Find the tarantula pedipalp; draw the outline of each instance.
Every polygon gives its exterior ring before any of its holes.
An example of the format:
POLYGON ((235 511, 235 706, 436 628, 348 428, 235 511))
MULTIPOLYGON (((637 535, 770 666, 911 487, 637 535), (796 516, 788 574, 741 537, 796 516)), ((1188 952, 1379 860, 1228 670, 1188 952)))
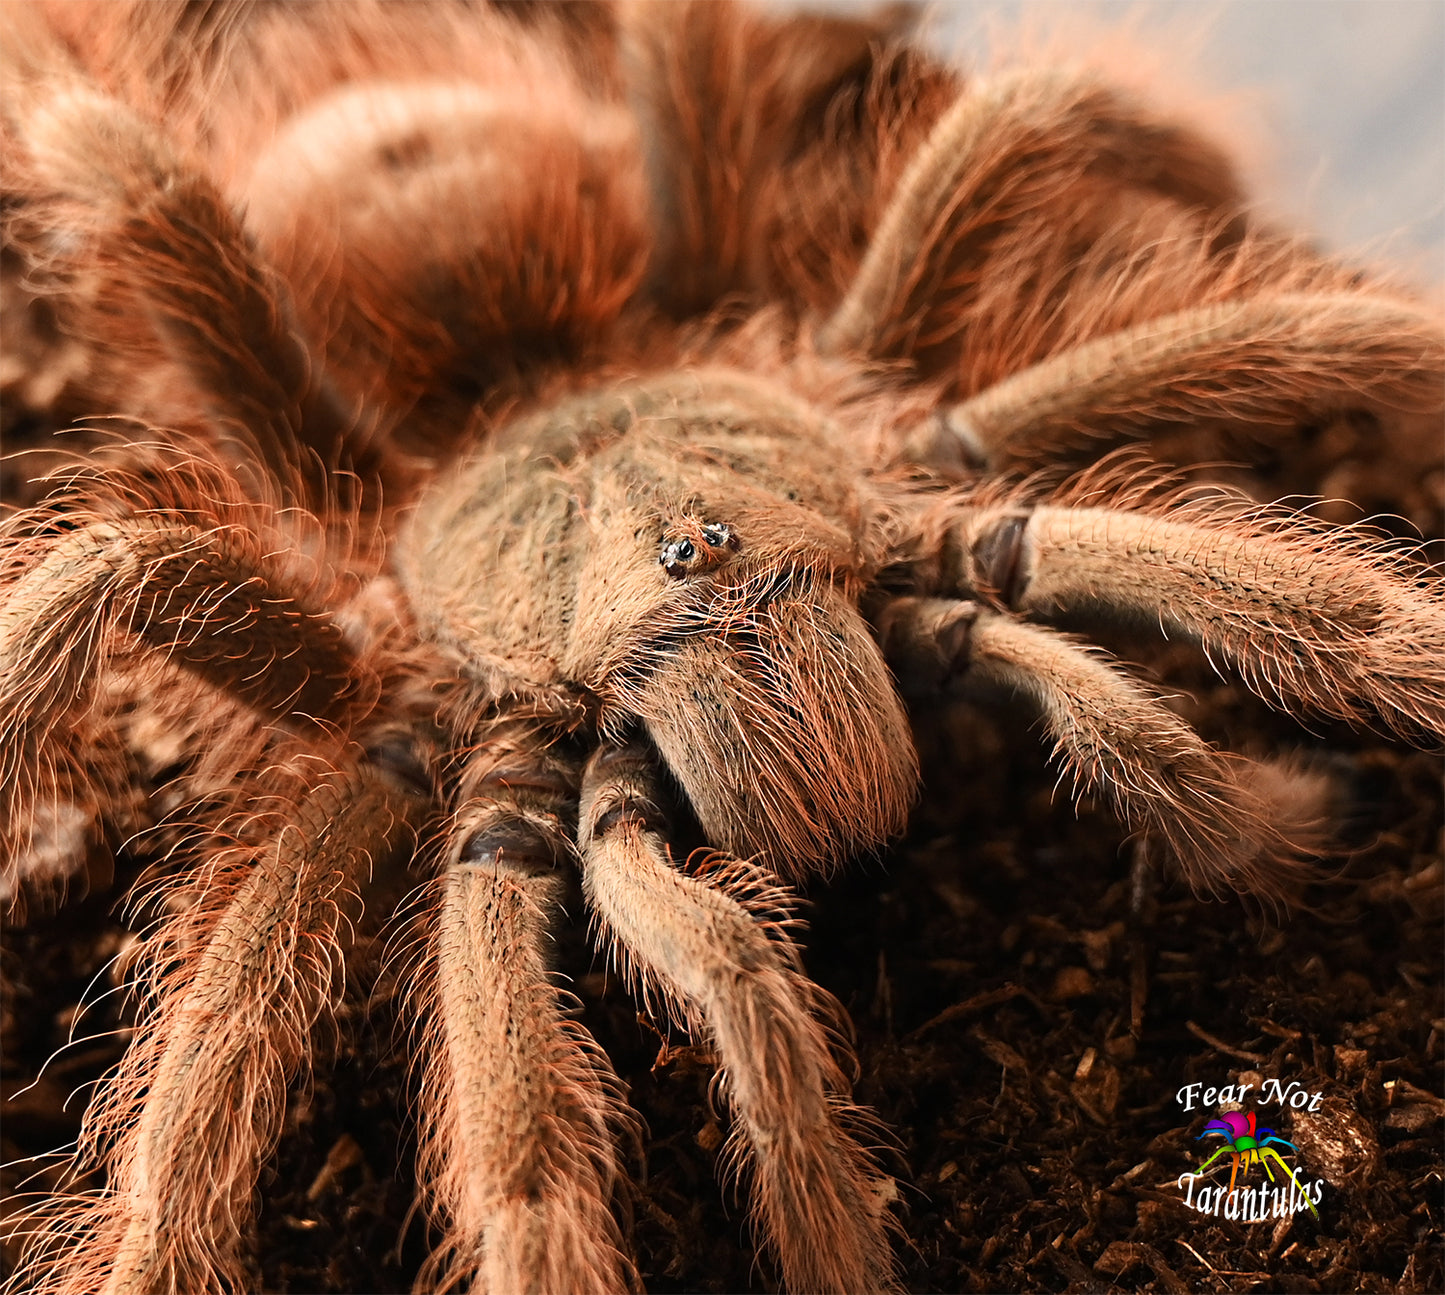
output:
POLYGON ((1437 320, 1413 301, 1248 225, 1227 163, 1208 144, 1077 73, 1025 71, 970 85, 908 50, 886 26, 687 5, 523 14, 359 4, 342 8, 100 7, 89 30, 15 17, 7 124, 19 182, 11 230, 74 336, 93 349, 84 397, 177 434, 9 519, 0 639, 7 883, 18 895, 68 839, 54 825, 115 815, 120 717, 104 704, 117 675, 153 692, 179 666, 203 687, 163 703, 188 737, 172 875, 178 911, 146 943, 147 1010, 124 1064, 88 1112, 78 1165, 105 1169, 102 1187, 41 1212, 21 1284, 72 1291, 243 1287, 249 1201, 316 1020, 336 991, 350 928, 386 905, 399 859, 423 872, 413 953, 399 974, 418 1007, 422 1176, 441 1234, 418 1285, 547 1290, 624 1288, 637 1280, 613 1210, 627 1110, 615 1076, 554 982, 547 949, 574 866, 598 937, 643 992, 714 1048, 759 1234, 792 1290, 890 1287, 889 1178, 863 1145, 825 995, 806 982, 788 933, 789 883, 883 843, 902 829, 919 774, 902 697, 978 686, 1022 695, 1075 780, 1172 852, 1197 887, 1282 894, 1314 838, 1248 762, 1214 751, 1149 688, 1049 620, 1150 621, 1228 664, 1269 701, 1435 740, 1445 733, 1445 612, 1422 574, 1381 544, 1212 494, 1158 491, 1136 461, 1053 487, 1010 476, 1116 436, 1160 440, 1221 426, 1260 435, 1358 411, 1399 439, 1439 418, 1445 350, 1437 320), (677 862, 693 839, 717 852, 677 862))

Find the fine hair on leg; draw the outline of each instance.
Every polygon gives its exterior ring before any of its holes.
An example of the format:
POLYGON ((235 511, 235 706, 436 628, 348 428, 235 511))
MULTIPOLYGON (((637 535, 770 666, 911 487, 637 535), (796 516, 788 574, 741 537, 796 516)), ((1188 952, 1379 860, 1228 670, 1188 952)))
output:
POLYGON ((900 598, 886 605, 879 622, 882 642, 905 688, 923 695, 958 688, 993 690, 1023 696, 1037 709, 1060 766, 1073 779, 1073 796, 1100 795, 1125 822, 1168 847, 1191 886, 1202 892, 1236 891, 1276 905, 1294 895, 1307 875, 1303 862, 1322 842, 1321 824, 1261 793, 1257 765, 1213 749, 1154 693, 1112 662, 1104 652, 1049 628, 1031 625, 972 603, 944 599, 900 598))
POLYGON ((104 1165, 109 1182, 99 1193, 81 1196, 46 1223, 47 1239, 30 1260, 31 1290, 49 1295, 144 1295, 155 1290, 200 1291, 249 1285, 236 1246, 245 1230, 260 1165, 279 1136, 287 1085, 309 1056, 311 1027, 340 991, 342 958, 373 867, 404 844, 421 807, 417 798, 368 765, 332 764, 318 755, 301 754, 270 776, 275 802, 210 835, 202 903, 185 907, 148 938, 139 984, 148 999, 136 1041, 127 1049, 120 1072, 87 1111, 72 1172, 104 1165), (234 838, 228 849, 216 844, 224 834, 234 838))
POLYGON ((1445 731, 1445 613, 1407 557, 1367 535, 1320 528, 1305 517, 1207 497, 1158 502, 1147 510, 1053 504, 1021 509, 1011 504, 963 510, 955 519, 960 568, 945 584, 958 593, 984 592, 1020 613, 1043 618, 1079 614, 1117 623, 1158 626, 1167 634, 1198 643, 1211 658, 1227 662, 1256 694, 1285 709, 1297 701, 1322 714, 1368 725, 1374 715, 1400 734, 1417 739, 1445 731))
POLYGON ((896 1189, 853 1135, 848 1088, 820 1014, 833 1005, 800 974, 795 948, 777 922, 787 918, 791 899, 771 878, 741 861, 720 859, 697 871, 676 867, 664 835, 658 774, 652 756, 640 747, 604 748, 589 764, 583 783, 580 836, 583 852, 583 887, 590 908, 624 974, 660 999, 714 1047, 723 1076, 722 1090, 734 1122, 727 1155, 748 1182, 756 1231, 777 1253, 788 1290, 857 1292, 896 1289, 887 1209, 896 1189))
POLYGON ((1239 198, 1230 165, 1200 138, 1183 129, 1154 120, 1089 77, 1067 72, 1020 70, 997 75, 966 90, 935 127, 899 181, 856 276, 839 306, 819 329, 817 345, 824 353, 881 356, 907 352, 927 305, 945 280, 967 292, 965 265, 983 261, 1000 230, 1023 211, 1035 214, 1042 196, 1064 216, 1087 179, 1106 173, 1123 187, 1140 186, 1203 210, 1234 208, 1239 198))
POLYGON ((571 1017, 572 1001, 554 982, 549 951, 566 889, 559 868, 571 854, 560 816, 568 806, 570 775, 525 728, 506 726, 483 736, 461 778, 470 791, 451 818, 440 843, 441 875, 428 889, 437 901, 420 950, 421 1166, 442 1235, 417 1279, 417 1290, 554 1291, 628 1291, 638 1284, 613 1215, 613 1197, 623 1178, 615 1142, 633 1124, 606 1056, 571 1017))

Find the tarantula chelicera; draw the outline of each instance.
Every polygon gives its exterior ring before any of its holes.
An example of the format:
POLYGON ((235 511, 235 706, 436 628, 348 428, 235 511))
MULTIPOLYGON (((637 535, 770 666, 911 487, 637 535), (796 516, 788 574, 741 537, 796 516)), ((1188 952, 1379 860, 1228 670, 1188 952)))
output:
POLYGON ((557 982, 550 947, 578 883, 595 941, 648 1001, 711 1048, 758 1239, 793 1292, 894 1287, 889 1212, 897 1193, 851 1100, 835 1004, 804 977, 790 930, 793 885, 901 833, 920 777, 904 699, 988 689, 1017 697, 1076 785, 1174 858, 1194 887, 1286 898, 1321 839, 1286 775, 1212 748, 1144 681, 1056 624, 1136 622, 1195 645, 1280 709, 1380 725, 1421 744, 1445 735, 1445 611, 1425 572, 1399 544, 1170 476, 1156 463, 1365 424, 1401 457, 1438 431, 1445 367, 1440 321, 1412 297, 1256 224, 1217 148, 1082 71, 1031 68, 966 80, 908 47, 898 21, 766 16, 719 3, 532 8, 428 5, 98 4, 5 9, 9 276, 54 380, 11 390, 51 419, 114 412, 48 496, 6 519, 0 667, 5 885, 15 908, 83 869, 97 842, 161 842, 141 900, 161 917, 132 959, 142 1010, 123 1063, 90 1103, 74 1164, 96 1183, 33 1212, 25 1290, 136 1292, 245 1288, 251 1196, 358 930, 397 934, 391 976, 414 1004, 422 1190, 438 1231, 418 1286, 552 1292, 627 1289, 638 1281, 616 1208, 630 1118, 622 1086, 557 982), (142 761, 142 727, 168 758, 142 761))

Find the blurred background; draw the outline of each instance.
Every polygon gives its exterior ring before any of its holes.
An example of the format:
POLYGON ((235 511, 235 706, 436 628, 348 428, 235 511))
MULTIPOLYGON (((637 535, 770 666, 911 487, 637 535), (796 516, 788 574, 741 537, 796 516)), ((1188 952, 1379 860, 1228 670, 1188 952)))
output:
MULTIPOLYGON (((1400 266, 1419 286, 1445 291, 1445 3, 1436 0, 1116 0, 938 0, 923 6, 926 40, 964 67, 985 68, 1023 48, 1045 47, 1064 54, 1096 44, 1101 33, 1120 32, 1121 72, 1192 108, 1218 95, 1232 150, 1242 157, 1249 186, 1265 212, 1318 237, 1331 249, 1400 266)), ((873 9, 871 0, 830 0, 808 8, 873 9)))

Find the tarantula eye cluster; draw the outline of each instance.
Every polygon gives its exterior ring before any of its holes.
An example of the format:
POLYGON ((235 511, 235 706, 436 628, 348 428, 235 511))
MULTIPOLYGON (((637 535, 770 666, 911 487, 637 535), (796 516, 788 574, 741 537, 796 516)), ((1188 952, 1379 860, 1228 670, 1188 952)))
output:
POLYGON ((672 529, 664 538, 658 560, 668 576, 674 579, 681 579, 714 570, 740 549, 740 540, 729 525, 712 522, 689 521, 672 529))

